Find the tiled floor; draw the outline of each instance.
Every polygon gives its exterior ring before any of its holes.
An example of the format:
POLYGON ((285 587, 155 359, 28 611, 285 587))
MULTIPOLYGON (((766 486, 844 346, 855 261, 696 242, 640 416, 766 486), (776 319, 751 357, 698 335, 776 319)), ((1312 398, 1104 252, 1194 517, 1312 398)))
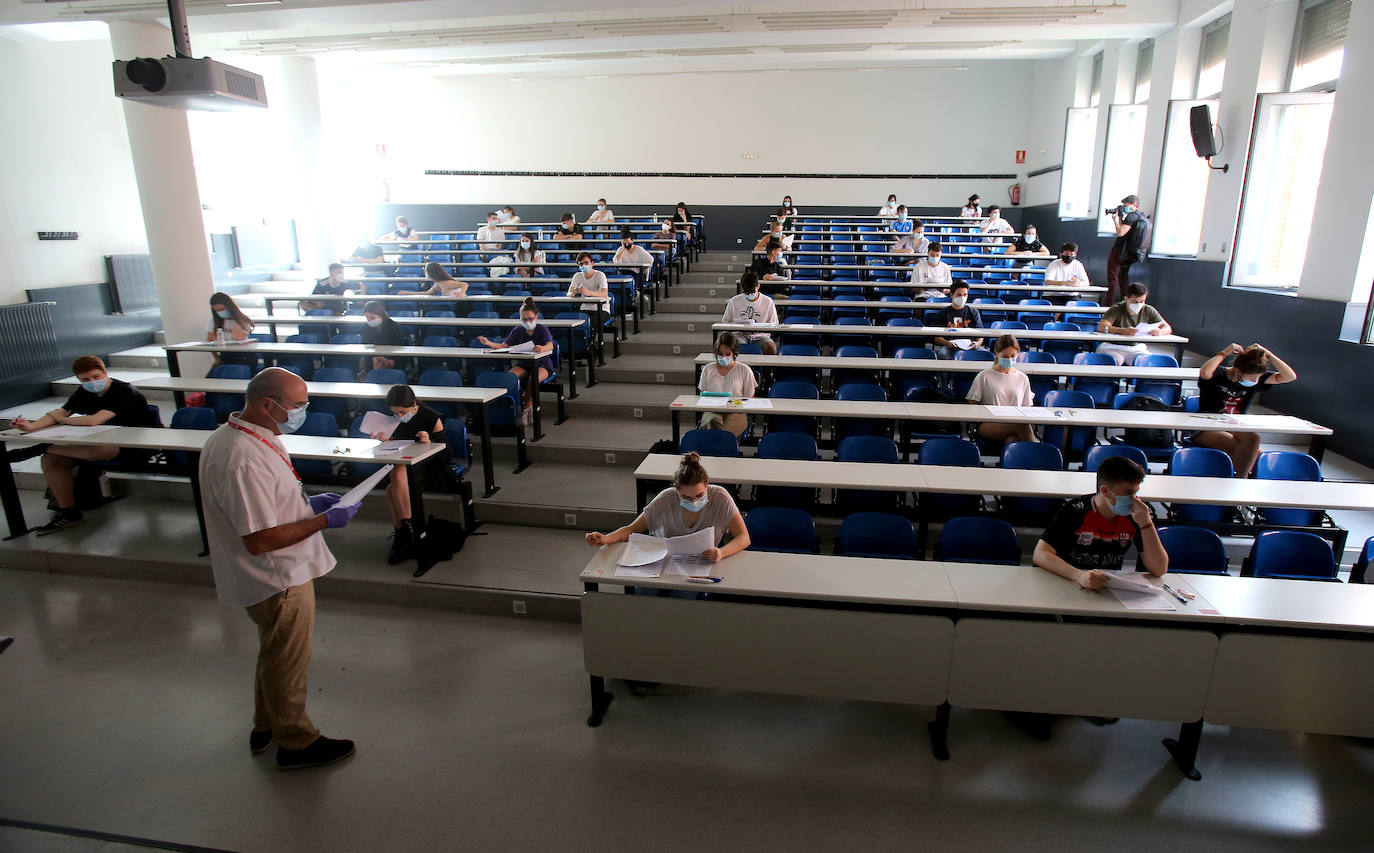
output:
MULTIPOLYGON (((255 634, 244 613, 217 605, 209 588, 0 570, 0 632, 18 639, 0 658, 0 816, 242 851, 509 850, 1074 850, 1367 851, 1373 834, 1374 744, 1347 739, 1207 727, 1201 752, 1202 783, 1183 781, 1158 744, 1173 726, 1133 720, 1102 728, 1077 719, 1061 720, 1050 742, 1034 741, 997 713, 955 711, 949 763, 930 758, 923 725, 932 709, 689 690, 637 699, 615 684, 617 699, 601 729, 586 728, 586 686, 576 625, 320 599, 309 709, 325 733, 357 739, 358 755, 336 767, 282 775, 246 749, 255 634)), ((4 850, 124 849, 7 830, 0 833, 4 850)))

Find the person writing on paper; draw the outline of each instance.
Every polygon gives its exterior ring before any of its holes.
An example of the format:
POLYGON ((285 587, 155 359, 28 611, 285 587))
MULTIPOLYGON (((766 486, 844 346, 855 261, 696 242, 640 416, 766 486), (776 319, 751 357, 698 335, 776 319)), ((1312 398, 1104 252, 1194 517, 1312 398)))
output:
POLYGON ((590 546, 598 546, 627 541, 632 533, 646 534, 660 537, 684 536, 709 528, 713 529, 716 545, 704 552, 703 556, 714 564, 750 547, 750 537, 743 518, 728 491, 723 487, 710 484, 708 475, 697 453, 691 452, 683 456, 673 478, 671 487, 664 490, 652 500, 632 523, 609 533, 590 532, 585 537, 590 546), (729 544, 720 544, 728 532, 730 539, 729 544))
MULTIPOLYGON (((1099 333, 1158 336, 1172 334, 1172 327, 1153 306, 1147 304, 1148 288, 1144 283, 1136 282, 1128 285, 1125 298, 1108 309, 1102 316, 1097 329, 1099 333)), ((1111 355, 1118 364, 1133 362, 1136 356, 1150 353, 1146 343, 1126 344, 1104 342, 1098 345, 1097 351, 1111 355)))
MULTIPOLYGON (((965 398, 970 402, 990 406, 1034 406, 1034 400, 1029 380, 1026 374, 1016 369, 1015 364, 1020 351, 1018 339, 1011 335, 1002 335, 993 343, 996 363, 977 374, 965 398)), ((978 428, 979 435, 992 442, 1038 441, 1031 424, 1003 423, 981 423, 978 428)))
MULTIPOLYGON (((565 295, 569 297, 584 297, 604 301, 609 295, 609 286, 605 274, 595 269, 591 254, 583 252, 578 256, 579 270, 572 277, 565 295)), ((598 302, 584 302, 579 305, 579 311, 595 312, 598 302)))
POLYGON ((1107 572, 1121 570, 1127 550, 1134 544, 1138 554, 1137 569, 1158 577, 1167 573, 1169 559, 1158 535, 1150 508, 1137 494, 1147 472, 1135 462, 1120 455, 1104 459, 1097 472, 1095 493, 1066 501, 1034 547, 1033 560, 1035 565, 1074 582, 1085 589, 1100 589, 1108 584, 1107 572))
MULTIPOLYGON (((206 340, 211 343, 216 342, 218 334, 222 332, 226 341, 248 341, 254 326, 253 321, 242 311, 228 294, 217 292, 210 297, 210 318, 207 324, 206 340)), ((241 354, 220 352, 215 354, 215 364, 251 364, 255 361, 254 357, 241 354)))
POLYGON ((636 291, 641 290, 648 278, 653 267, 654 259, 652 255, 642 247, 636 245, 633 233, 629 226, 624 226, 621 231, 621 245, 614 254, 612 260, 613 264, 624 264, 628 267, 621 272, 628 272, 634 279, 636 291))
POLYGON ((764 293, 769 296, 787 292, 787 282, 790 277, 790 273, 782 256, 783 250, 780 242, 770 242, 767 247, 765 257, 755 257, 748 271, 753 272, 762 282, 769 282, 763 286, 764 293))
MULTIPOLYGON (((771 297, 760 292, 760 285, 758 277, 753 271, 745 271, 741 276, 739 284, 741 292, 728 300, 722 319, 726 323, 773 325, 778 324, 778 316, 775 303, 771 297)), ((744 334, 749 342, 759 345, 764 355, 773 355, 777 353, 777 347, 768 332, 752 332, 744 334)))
MULTIPOLYGON (((450 471, 447 449, 416 465, 414 470, 403 464, 393 464, 386 485, 386 495, 394 529, 387 559, 388 565, 396 565, 414 556, 414 546, 418 536, 412 521, 409 477, 420 476, 425 489, 449 491, 449 484, 444 474, 450 471)), ((420 403, 409 385, 393 385, 386 395, 386 405, 399 422, 389 434, 375 433, 372 437, 380 441, 408 441, 426 444, 443 440, 443 419, 436 411, 420 403)))
POLYGON ((497 252, 501 250, 507 233, 500 225, 497 211, 491 211, 486 214, 486 224, 477 229, 476 239, 482 252, 497 252))
POLYGON ((519 247, 512 254, 512 260, 516 264, 515 271, 518 276, 527 278, 543 274, 543 267, 538 265, 546 262, 545 252, 536 247, 530 237, 526 234, 521 234, 519 241, 519 247), (521 264, 534 264, 534 266, 525 265, 521 266, 521 264))
MULTIPOLYGON (((27 434, 57 425, 94 426, 105 424, 134 427, 156 427, 144 395, 128 383, 108 377, 104 362, 94 355, 83 355, 73 361, 72 370, 81 385, 62 406, 33 421, 20 417, 12 419, 11 426, 27 434)), ((97 462, 118 459, 147 462, 151 452, 112 446, 78 446, 48 445, 42 457, 41 468, 57 508, 52 520, 34 530, 38 536, 45 536, 79 524, 84 520, 82 509, 98 504, 102 500, 99 489, 100 467, 82 466, 83 461, 97 462)))
POLYGON ((258 628, 259 645, 254 692, 253 725, 249 740, 251 754, 261 754, 277 741, 276 765, 281 771, 318 766, 344 759, 355 751, 353 741, 323 737, 306 713, 307 685, 315 611, 313 580, 329 572, 337 564, 320 532, 347 526, 361 505, 338 507, 339 494, 306 495, 280 436, 300 428, 309 407, 305 381, 284 369, 272 367, 257 374, 247 385, 244 410, 233 414, 207 440, 200 456, 199 477, 211 566, 218 598, 225 605, 244 608, 258 628))
MULTIPOLYGON (((345 269, 341 263, 331 263, 328 268, 328 278, 318 279, 311 295, 338 296, 343 296, 351 291, 345 279, 345 269)), ((330 300, 303 300, 298 303, 300 310, 329 310, 334 316, 344 315, 346 306, 342 300, 330 300)))
MULTIPOLYGON (((542 383, 551 375, 554 369, 551 356, 555 345, 549 328, 538 322, 539 312, 533 298, 525 298, 520 310, 521 321, 502 342, 493 342, 485 336, 479 336, 478 341, 487 347, 495 350, 506 349, 526 343, 533 343, 533 352, 548 354, 543 359, 514 365, 508 371, 519 379, 523 395, 525 391, 525 379, 531 366, 535 366, 538 372, 535 382, 542 383)), ((533 399, 525 399, 523 404, 526 416, 531 412, 533 399)))
POLYGON ((766 252, 768 245, 776 240, 786 252, 792 250, 793 236, 785 233, 782 221, 775 219, 770 225, 769 231, 765 233, 752 249, 755 254, 766 252))
MULTIPOLYGON (((1295 381, 1298 375, 1287 363, 1258 343, 1245 348, 1234 342, 1203 363, 1199 369, 1200 412, 1232 415, 1245 413, 1258 395, 1270 387, 1295 381)), ((1235 433, 1225 430, 1207 430, 1194 433, 1192 441, 1195 445, 1222 450, 1232 458, 1236 478, 1247 478, 1258 457, 1260 441, 1258 433, 1235 433)))
POLYGON ((937 242, 930 242, 926 250, 927 254, 925 259, 912 266, 911 281, 923 287, 919 294, 922 299, 943 298, 946 289, 953 285, 952 268, 942 260, 942 245, 937 242))
MULTIPOLYGON (((982 327, 982 320, 978 310, 968 303, 969 288, 965 282, 955 282, 949 290, 951 304, 941 309, 937 315, 936 325, 951 330, 982 327)), ((958 334, 951 334, 946 337, 936 336, 933 341, 938 359, 952 359, 955 352, 964 349, 976 349, 983 345, 983 337, 968 337, 958 334), (967 346, 959 346, 954 341, 967 341, 967 346)))
MULTIPOLYGON (((751 368, 738 360, 738 337, 726 331, 717 338, 715 349, 715 364, 703 367, 698 385, 699 391, 730 395, 730 399, 741 400, 753 397, 757 387, 755 376, 751 368)), ((725 429, 740 438, 748 426, 747 415, 742 411, 724 413, 706 412, 701 416, 700 427, 708 429, 725 429)))
POLYGON ((601 198, 597 200, 596 209, 587 217, 586 222, 589 224, 610 223, 614 223, 615 219, 613 211, 608 208, 606 199, 601 198))
POLYGON ((468 283, 452 277, 442 265, 436 262, 430 262, 425 265, 425 275, 433 283, 429 288, 417 291, 405 290, 397 290, 397 295, 441 296, 466 296, 469 287, 468 283))

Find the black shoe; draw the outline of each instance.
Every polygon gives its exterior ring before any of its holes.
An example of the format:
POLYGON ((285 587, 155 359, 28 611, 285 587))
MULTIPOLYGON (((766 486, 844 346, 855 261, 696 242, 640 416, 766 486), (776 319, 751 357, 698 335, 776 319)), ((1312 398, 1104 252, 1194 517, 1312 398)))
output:
POLYGON ((276 757, 277 768, 282 771, 327 765, 342 760, 355 752, 354 741, 343 739, 332 739, 321 735, 307 747, 297 750, 288 750, 279 746, 276 757))
POLYGON ((261 731, 253 730, 250 734, 250 750, 253 755, 257 755, 266 751, 274 741, 274 733, 269 729, 261 731))
POLYGON ((414 538, 411 523, 407 520, 394 530, 392 537, 392 541, 387 558, 388 565, 396 565, 413 557, 414 538))
POLYGON ((39 536, 46 536, 80 524, 85 520, 80 511, 76 510, 61 509, 56 512, 51 520, 46 524, 36 528, 34 532, 39 536))

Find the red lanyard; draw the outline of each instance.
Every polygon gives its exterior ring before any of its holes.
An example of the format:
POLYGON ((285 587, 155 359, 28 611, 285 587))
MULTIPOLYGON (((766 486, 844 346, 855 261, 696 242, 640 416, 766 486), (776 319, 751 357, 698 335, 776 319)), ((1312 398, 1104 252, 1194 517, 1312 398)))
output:
POLYGON ((249 435, 269 447, 273 452, 277 454, 288 467, 299 483, 301 479, 293 465, 286 455, 274 444, 264 438, 255 432, 230 421, 228 425, 249 435))

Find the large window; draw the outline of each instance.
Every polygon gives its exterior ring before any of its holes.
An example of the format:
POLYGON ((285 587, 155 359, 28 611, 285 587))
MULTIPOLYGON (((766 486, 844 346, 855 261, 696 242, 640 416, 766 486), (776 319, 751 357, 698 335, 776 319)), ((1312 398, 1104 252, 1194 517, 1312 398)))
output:
POLYGON ((1114 224, 1106 212, 1116 207, 1124 196, 1139 193, 1138 184, 1144 143, 1147 105, 1112 105, 1110 109, 1099 211, 1098 235, 1115 235, 1114 224))
POLYGON ((1334 97, 1329 93, 1261 94, 1232 265, 1231 284, 1295 290, 1298 285, 1307 248, 1334 97))
POLYGON ((1154 39, 1147 39, 1139 45, 1138 50, 1133 102, 1137 104, 1147 103, 1150 96, 1154 46, 1154 39))
POLYGON ((1229 36, 1230 15, 1228 14, 1203 28, 1197 87, 1196 94, 1198 98, 1209 98, 1221 95, 1229 36))
POLYGON ((1214 116, 1219 106, 1219 101, 1170 101, 1152 237, 1152 254, 1194 256, 1198 251, 1210 170, 1206 161, 1196 156, 1190 134, 1190 109, 1196 105, 1206 104, 1214 116))
POLYGON ((1301 12, 1290 77, 1289 92, 1331 85, 1339 76, 1343 61, 1344 45, 1352 0, 1305 0, 1301 12))
POLYGON ((1061 219, 1079 219, 1088 217, 1090 189, 1098 110, 1092 107, 1086 108, 1070 108, 1067 112, 1064 152, 1061 175, 1061 192, 1059 215, 1061 219))

